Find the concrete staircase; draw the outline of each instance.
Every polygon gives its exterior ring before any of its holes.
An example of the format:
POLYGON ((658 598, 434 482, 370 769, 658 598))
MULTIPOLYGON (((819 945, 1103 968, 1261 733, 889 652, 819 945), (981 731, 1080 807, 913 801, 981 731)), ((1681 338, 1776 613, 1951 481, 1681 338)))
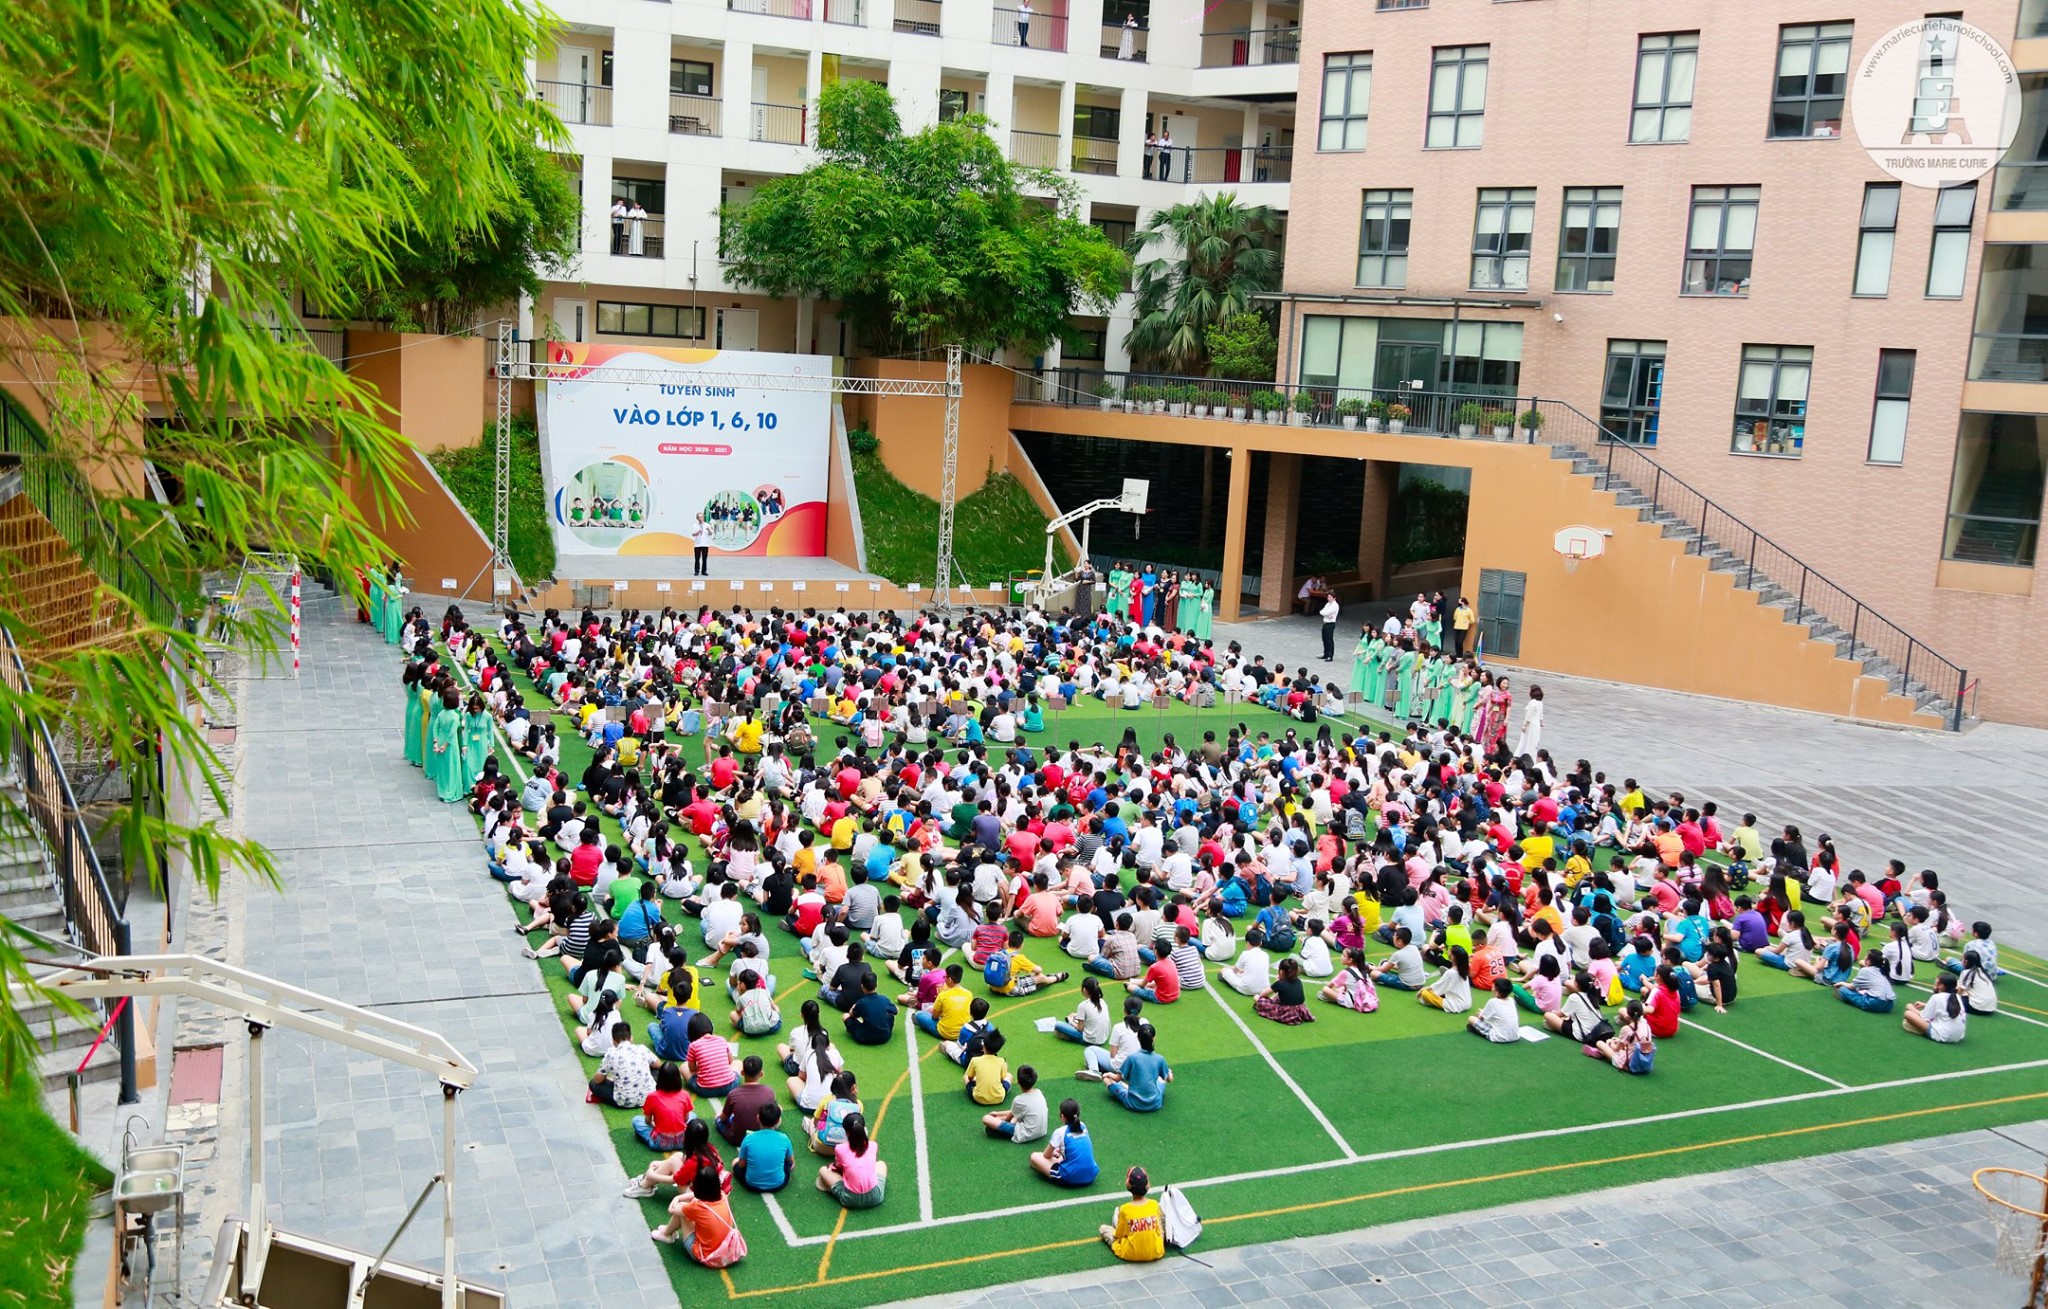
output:
POLYGON ((1882 679, 1890 694, 1912 702, 1911 725, 1937 730, 1949 728, 1953 717, 1955 687, 1933 688, 1884 657, 1879 651, 1819 612, 1799 594, 1766 574, 1763 568, 1709 536, 1671 509, 1659 505, 1648 492, 1611 472, 1602 458, 1573 445, 1551 445, 1551 458, 1570 462, 1575 473, 1592 478, 1594 490, 1611 493, 1618 508, 1635 511, 1638 520, 1658 528, 1665 539, 1678 541, 1687 553, 1701 557, 1713 572, 1729 575, 1736 589, 1754 593, 1759 607, 1777 611, 1785 623, 1804 628, 1809 638, 1832 646, 1838 658, 1856 666, 1862 676, 1882 679))
MULTIPOLYGON (((47 648, 68 649, 118 642, 132 630, 131 618, 123 603, 86 568, 76 552, 24 494, 0 500, 0 572, 0 597, 47 648)), ((24 652, 34 674, 33 649, 24 652)))
MULTIPOLYGON (((0 917, 58 943, 67 940, 61 894, 53 878, 44 845, 15 806, 23 800, 18 788, 7 787, 8 817, 0 817, 0 917)), ((49 1004, 17 995, 17 1007, 42 1049, 37 1072, 45 1092, 61 1092, 68 1074, 77 1069, 97 1034, 97 1028, 61 1013, 49 1004)), ((84 1082, 107 1081, 119 1077, 119 1052, 111 1042, 103 1043, 81 1075, 84 1082)), ((59 955, 57 949, 38 950, 32 942, 16 941, 26 954, 59 955)), ((31 975, 39 977, 53 971, 44 966, 30 966, 31 975)))

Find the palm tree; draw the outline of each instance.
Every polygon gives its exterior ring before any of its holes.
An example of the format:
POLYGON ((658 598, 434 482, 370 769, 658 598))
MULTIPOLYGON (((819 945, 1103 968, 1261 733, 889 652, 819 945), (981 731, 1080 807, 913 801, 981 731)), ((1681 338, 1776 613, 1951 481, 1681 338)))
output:
POLYGON ((1149 367, 1186 375, 1201 375, 1207 363, 1206 329, 1232 316, 1264 309, 1253 296, 1280 288, 1283 259, 1277 245, 1284 219, 1272 207, 1242 205, 1234 193, 1227 192, 1160 210, 1129 242, 1133 261, 1158 246, 1178 250, 1178 257, 1155 256, 1137 264, 1135 317, 1125 345, 1135 359, 1149 367))

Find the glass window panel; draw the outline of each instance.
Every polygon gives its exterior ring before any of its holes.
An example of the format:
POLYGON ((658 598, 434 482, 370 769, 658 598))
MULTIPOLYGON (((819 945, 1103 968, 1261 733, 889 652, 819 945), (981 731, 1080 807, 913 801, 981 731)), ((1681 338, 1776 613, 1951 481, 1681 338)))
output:
POLYGON ((1670 108, 1665 115, 1662 137, 1665 142, 1678 142, 1688 140, 1691 109, 1688 105, 1670 108))
POLYGON ((1517 363, 1521 362, 1524 330, 1522 323, 1490 323, 1484 325, 1481 353, 1483 359, 1517 363))
POLYGON ((1902 461, 1910 403, 1904 400, 1880 399, 1875 402, 1868 458, 1874 462, 1896 463, 1902 461))
POLYGON ((1343 114, 1346 95, 1346 75, 1344 71, 1333 68, 1325 72, 1323 100, 1323 114, 1327 117, 1337 117, 1343 114))
POLYGON ((1745 400, 1767 401, 1771 393, 1771 384, 1774 370, 1772 364, 1766 362, 1745 360, 1741 368, 1738 397, 1745 400))
POLYGON ((1460 107, 1464 112, 1476 112, 1483 109, 1487 82, 1488 65, 1482 62, 1475 65, 1467 65, 1463 70, 1460 107))
POLYGON ((1880 352, 1877 389, 1879 394, 1899 398, 1910 398, 1916 361, 1916 352, 1909 350, 1887 350, 1880 352))
POLYGON ((1673 57, 1666 54, 1645 51, 1640 58, 1634 98, 1638 104, 1653 104, 1662 102, 1665 84, 1664 78, 1667 62, 1673 57))
POLYGON ((1342 326, 1342 320, 1329 316, 1309 316, 1306 321, 1303 339, 1301 369, 1303 378, 1334 377, 1337 373, 1342 326))
POLYGON ((1457 105, 1458 90, 1457 83, 1457 66, 1453 64, 1439 64, 1433 71, 1430 107, 1432 112, 1445 113, 1453 111, 1457 105))
POLYGON ((1692 213, 1688 244, 1688 249, 1704 251, 1719 249, 1722 209, 1718 204, 1696 203, 1692 213))
POLYGON ((1726 229, 1726 236, 1723 248, 1732 251, 1747 251, 1753 248, 1757 217, 1757 207, 1747 204, 1736 204, 1729 207, 1726 229))
POLYGON ((1853 294, 1861 296, 1882 296, 1887 295, 1895 235, 1888 231, 1868 231, 1861 234, 1853 294))
POLYGON ((1462 115, 1456 121, 1455 143, 1458 148, 1475 148, 1483 144, 1483 118, 1476 115, 1462 115))
POLYGON ((1664 111, 1652 108, 1634 110, 1631 125, 1631 140, 1638 142, 1653 141, 1657 140, 1664 111))
POLYGON ((1975 184, 1943 188, 1938 195, 1935 214, 1935 225, 1945 227, 1954 226, 1967 227, 1972 223, 1975 200, 1975 184))
POLYGON ((1447 117, 1432 117, 1427 124, 1426 145, 1431 148, 1449 148, 1456 143, 1455 121, 1447 117))
POLYGON ((1845 74, 1849 64, 1850 48, 1849 43, 1832 41, 1819 45, 1815 59, 1815 71, 1817 75, 1834 76, 1845 74))
POLYGON ((1866 190, 1861 224, 1867 227, 1892 227, 1896 225, 1900 196, 1900 187, 1896 185, 1869 185, 1866 190))
POLYGON ((1785 363, 1778 370, 1777 398, 1780 412, 1792 412, 1786 407, 1806 401, 1811 368, 1803 364, 1785 363))
POLYGON ((1670 56, 1670 69, 1666 94, 1667 102, 1689 102, 1693 99, 1694 83, 1697 61, 1697 52, 1687 50, 1676 52, 1670 56))
POLYGON ((1931 297, 1950 298, 1962 296, 1967 269, 1970 234, 1966 231, 1940 231, 1935 234, 1926 294, 1931 297))

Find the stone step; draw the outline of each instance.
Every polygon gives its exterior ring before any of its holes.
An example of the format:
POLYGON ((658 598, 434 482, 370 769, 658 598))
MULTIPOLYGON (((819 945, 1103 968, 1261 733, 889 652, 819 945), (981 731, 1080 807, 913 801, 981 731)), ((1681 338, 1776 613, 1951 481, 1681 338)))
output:
MULTIPOLYGON (((59 1092, 65 1087, 68 1076, 80 1067, 84 1048, 67 1046, 44 1051, 38 1058, 37 1065, 40 1083, 46 1092, 59 1092)), ((81 1081, 88 1084, 117 1080, 120 1074, 120 1052, 111 1036, 94 1053, 83 1069, 81 1081)), ((97 1034, 96 1029, 87 1036, 86 1047, 97 1034)))

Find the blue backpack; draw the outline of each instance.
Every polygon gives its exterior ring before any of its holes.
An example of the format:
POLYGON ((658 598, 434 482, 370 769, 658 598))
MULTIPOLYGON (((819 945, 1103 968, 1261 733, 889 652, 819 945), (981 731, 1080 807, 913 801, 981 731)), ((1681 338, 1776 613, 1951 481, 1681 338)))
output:
POLYGON ((993 989, 1002 989, 1009 985, 1012 970, 1011 965, 1012 956, 1006 948, 995 952, 989 956, 983 967, 983 977, 986 984, 993 989))

